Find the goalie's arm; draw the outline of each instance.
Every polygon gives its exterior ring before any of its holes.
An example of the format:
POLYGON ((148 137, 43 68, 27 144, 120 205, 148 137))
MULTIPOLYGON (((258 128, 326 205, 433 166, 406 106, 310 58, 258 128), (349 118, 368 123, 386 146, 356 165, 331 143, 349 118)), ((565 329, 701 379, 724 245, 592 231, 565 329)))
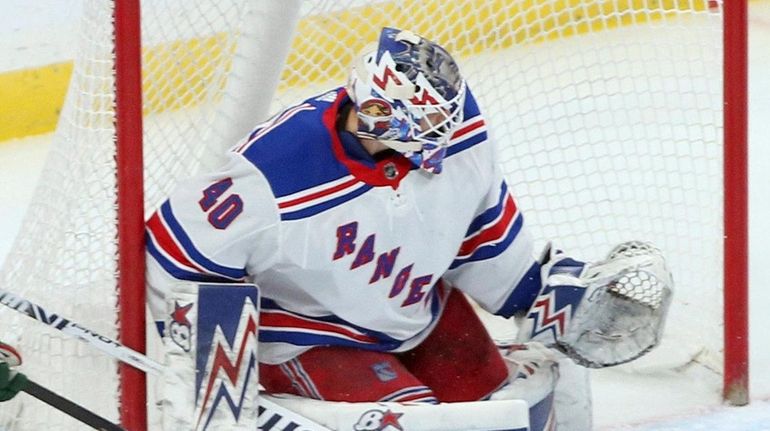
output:
MULTIPOLYGON (((541 287, 540 274, 540 264, 534 258, 534 242, 523 213, 519 207, 494 157, 489 156, 490 165, 481 167, 479 173, 487 178, 488 192, 480 198, 464 238, 450 267, 443 277, 455 287, 467 294, 486 311, 506 318, 526 312, 534 300, 541 287)), ((490 145, 483 150, 492 152, 494 148, 490 145)))
POLYGON ((570 258, 560 251, 547 247, 541 265, 542 288, 526 316, 520 330, 520 339, 538 341, 563 352, 577 363, 587 367, 598 368, 616 365, 631 361, 647 353, 660 342, 673 288, 673 281, 660 250, 647 243, 634 241, 620 244, 611 251, 605 260, 595 263, 584 263, 570 258))
POLYGON ((265 179, 241 154, 230 153, 228 163, 220 170, 195 176, 180 183, 148 220, 146 231, 148 302, 153 316, 160 322, 165 308, 165 298, 173 286, 181 282, 206 283, 239 283, 264 270, 274 261, 277 244, 277 226, 279 219, 273 197, 265 179))

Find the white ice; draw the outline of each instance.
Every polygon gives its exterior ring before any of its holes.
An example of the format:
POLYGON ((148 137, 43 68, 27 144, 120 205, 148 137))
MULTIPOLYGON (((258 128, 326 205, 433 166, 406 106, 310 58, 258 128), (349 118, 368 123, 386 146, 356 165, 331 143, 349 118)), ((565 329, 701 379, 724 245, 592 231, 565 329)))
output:
MULTIPOLYGON (((594 372, 592 376, 596 425, 599 430, 679 431, 684 430, 728 430, 743 431, 770 430, 770 340, 765 333, 770 326, 770 291, 763 280, 770 280, 770 242, 764 241, 770 228, 770 147, 765 142, 770 139, 770 15, 770 1, 755 1, 750 4, 750 78, 749 82, 750 102, 750 275, 751 405, 744 407, 728 407, 720 403, 719 394, 690 380, 675 375, 659 376, 622 374, 611 370, 594 372), (653 398, 636 396, 641 392, 658 394, 653 398)), ((0 21, 1 71, 66 59, 71 45, 66 37, 74 22, 75 8, 60 7, 67 2, 52 0, 34 2, 45 9, 43 13, 26 1, 0 0, 0 8, 7 12, 0 21), (61 8, 56 27, 42 20, 55 7, 61 8), (42 58, 28 55, 48 51, 42 58), (47 37, 35 39, 44 30, 47 37), (19 14, 30 14, 26 22, 19 14)), ((0 184, 4 193, 0 203, 0 263, 4 259, 11 246, 31 196, 52 135, 35 137, 0 143, 0 184)))

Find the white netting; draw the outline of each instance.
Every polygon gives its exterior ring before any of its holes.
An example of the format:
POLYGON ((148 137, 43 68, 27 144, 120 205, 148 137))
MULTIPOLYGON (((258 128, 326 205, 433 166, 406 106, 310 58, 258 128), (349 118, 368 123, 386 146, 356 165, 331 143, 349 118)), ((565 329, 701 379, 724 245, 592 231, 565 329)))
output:
MULTIPOLYGON (((32 203, 17 240, 3 267, 0 287, 108 337, 116 339, 116 274, 117 268, 114 124, 112 1, 86 1, 71 84, 51 149, 32 203)), ((258 13, 243 0, 223 0, 199 1, 167 0, 146 2, 142 9, 145 139, 144 155, 147 208, 157 203, 181 177, 188 176, 228 145, 210 145, 217 120, 225 114, 221 104, 243 25, 258 13)), ((17 344, 24 357, 24 370, 33 380, 113 421, 118 421, 117 362, 84 344, 2 306, 0 317, 4 340, 17 344)), ((0 408, 0 429, 83 429, 84 425, 26 396, 20 396, 0 408)))
MULTIPOLYGON (((649 240, 662 249, 674 274, 676 289, 665 340, 647 363, 678 367, 693 359, 717 371, 721 366, 722 191, 721 10, 705 1, 584 0, 332 1, 202 1, 163 0, 143 4, 146 210, 150 211, 178 179, 218 163, 220 153, 268 114, 310 95, 345 82, 348 62, 367 42, 375 40, 380 25, 408 28, 442 44, 455 54, 488 121, 510 184, 540 245, 550 238, 579 258, 598 260, 615 244, 630 239, 649 240), (301 19, 276 18, 277 8, 300 6, 301 19), (270 98, 279 72, 278 94, 270 98), (279 71, 290 41, 288 62, 279 71)), ((0 274, 1 287, 114 338, 116 269, 111 20, 111 2, 88 1, 72 82, 49 158, 23 229, 0 274)), ((40 383, 117 421, 116 363, 93 349, 1 306, 0 319, 6 341, 19 342, 28 374, 40 383)), ((0 408, 0 429, 81 429, 75 421, 21 397, 0 408)))

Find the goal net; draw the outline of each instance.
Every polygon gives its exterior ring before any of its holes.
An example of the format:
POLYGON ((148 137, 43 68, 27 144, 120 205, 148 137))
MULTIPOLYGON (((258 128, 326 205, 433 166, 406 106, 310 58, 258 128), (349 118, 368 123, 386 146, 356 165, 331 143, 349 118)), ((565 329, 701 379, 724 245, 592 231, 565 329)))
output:
MULTIPOLYGON (((375 40, 382 25, 409 29, 441 44, 454 54, 489 123, 503 169, 541 248, 550 239, 578 258, 599 260, 617 243, 635 238, 652 241, 666 253, 677 286, 662 346, 629 370, 651 372, 699 367, 713 375, 717 392, 723 371, 722 309, 723 245, 723 153, 722 4, 714 1, 638 0, 329 0, 285 1, 209 0, 144 2, 141 15, 144 131, 144 212, 149 215, 179 179, 218 165, 223 152, 269 115, 301 99, 345 83, 349 63, 364 45, 375 40)), ((45 167, 18 238, 0 273, 0 287, 115 340, 124 332, 144 328, 119 328, 117 278, 126 268, 118 268, 115 144, 113 2, 86 0, 70 87, 45 167)), ((7 307, 0 307, 1 340, 16 344, 25 358, 24 371, 35 381, 112 420, 120 421, 120 387, 115 359, 7 307)), ((83 429, 76 421, 21 395, 0 409, 0 430, 83 429)))

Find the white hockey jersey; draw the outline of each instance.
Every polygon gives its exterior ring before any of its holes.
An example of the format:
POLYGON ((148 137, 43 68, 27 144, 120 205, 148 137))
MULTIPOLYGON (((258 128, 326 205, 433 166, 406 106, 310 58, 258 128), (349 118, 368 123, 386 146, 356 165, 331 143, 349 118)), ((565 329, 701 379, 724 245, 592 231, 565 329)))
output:
POLYGON ((345 89, 339 88, 286 110, 258 127, 228 153, 229 162, 220 170, 183 181, 147 222, 149 304, 157 321, 162 319, 164 291, 180 280, 203 282, 247 281, 259 284, 263 297, 259 336, 260 362, 281 363, 316 345, 336 345, 383 351, 408 351, 426 337, 438 319, 450 286, 462 290, 487 310, 505 316, 529 309, 540 288, 539 264, 533 259, 532 240, 523 225, 523 219, 495 162, 493 143, 487 139, 486 125, 470 92, 466 96, 463 125, 452 135, 442 174, 425 173, 397 153, 378 161, 367 157, 342 137, 335 126, 341 106, 350 102, 345 89))

